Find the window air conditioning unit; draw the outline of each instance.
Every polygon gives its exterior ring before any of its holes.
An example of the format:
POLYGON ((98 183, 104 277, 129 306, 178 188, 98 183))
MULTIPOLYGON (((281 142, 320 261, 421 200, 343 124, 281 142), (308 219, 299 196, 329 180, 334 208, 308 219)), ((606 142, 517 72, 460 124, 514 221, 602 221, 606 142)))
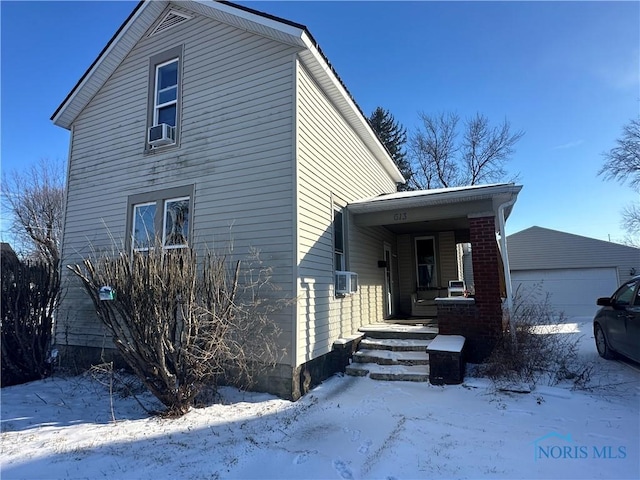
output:
POLYGON ((346 295, 356 293, 358 289, 358 277, 357 273, 346 271, 336 271, 335 276, 335 290, 336 294, 342 295, 346 295))
POLYGON ((148 135, 148 142, 150 146, 154 147, 172 144, 175 143, 175 128, 168 124, 162 123, 163 124, 156 125, 149 128, 148 135))
POLYGON ((449 281, 448 292, 448 297, 464 296, 465 288, 464 281, 460 280, 453 280, 449 281))

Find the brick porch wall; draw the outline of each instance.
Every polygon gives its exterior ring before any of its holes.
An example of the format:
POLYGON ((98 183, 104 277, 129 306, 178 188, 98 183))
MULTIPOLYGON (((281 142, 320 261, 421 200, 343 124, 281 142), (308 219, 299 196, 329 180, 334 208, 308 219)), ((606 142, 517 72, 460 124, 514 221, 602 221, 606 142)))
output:
POLYGON ((475 295, 475 302, 438 302, 438 315, 439 333, 447 335, 462 335, 467 338, 466 355, 467 362, 479 363, 486 359, 493 349, 502 332, 502 304, 500 291, 499 254, 496 238, 495 219, 492 215, 485 217, 469 218, 470 228, 470 242, 472 246, 472 261, 474 277, 475 295))

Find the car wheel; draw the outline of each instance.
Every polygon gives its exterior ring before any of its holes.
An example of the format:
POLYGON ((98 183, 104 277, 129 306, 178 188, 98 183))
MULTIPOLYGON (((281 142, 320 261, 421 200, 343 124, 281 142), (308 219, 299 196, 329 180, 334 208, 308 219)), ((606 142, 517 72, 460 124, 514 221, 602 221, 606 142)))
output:
POLYGON ((594 332, 596 347, 598 352, 600 356, 606 359, 610 359, 614 358, 612 350, 609 347, 607 343, 606 337, 602 328, 598 323, 594 327, 594 332))

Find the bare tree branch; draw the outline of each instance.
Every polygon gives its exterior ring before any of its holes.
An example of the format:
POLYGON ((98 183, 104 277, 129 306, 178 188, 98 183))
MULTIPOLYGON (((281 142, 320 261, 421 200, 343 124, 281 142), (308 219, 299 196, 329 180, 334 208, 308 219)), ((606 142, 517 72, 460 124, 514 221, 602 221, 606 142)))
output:
POLYGON ((478 113, 475 117, 467 121, 462 148, 462 161, 465 166, 466 177, 463 184, 474 185, 499 181, 506 175, 505 165, 515 151, 514 146, 525 133, 521 131, 511 134, 509 121, 505 120, 500 126, 491 128, 487 117, 478 113))
POLYGON ((606 161, 598 173, 603 176, 605 180, 612 180, 617 181, 623 185, 626 181, 636 191, 640 190, 640 118, 632 120, 626 125, 623 128, 622 136, 615 141, 617 145, 607 152, 602 154, 606 161))
POLYGON ((458 149, 456 145, 457 129, 459 118, 457 114, 451 113, 442 113, 437 116, 430 116, 424 113, 420 113, 422 127, 412 137, 410 147, 414 155, 416 178, 412 179, 419 188, 435 188, 439 186, 446 187, 455 186, 459 183, 458 166, 455 159, 458 149))
POLYGON ((465 122, 462 140, 458 143, 458 132, 459 116, 453 113, 441 113, 434 117, 421 112, 421 126, 411 138, 410 149, 416 174, 412 181, 413 186, 424 189, 470 185, 500 181, 506 174, 505 166, 515 151, 514 146, 524 134, 521 130, 512 134, 510 125, 506 120, 497 127, 491 127, 486 116, 479 114, 465 122))
POLYGON ((628 205, 623 209, 622 216, 622 225, 623 229, 633 236, 640 236, 640 204, 634 203, 628 205))
MULTIPOLYGON (((623 127, 622 136, 616 140, 616 146, 602 154, 606 161, 598 173, 606 180, 613 180, 623 184, 628 183, 635 192, 640 192, 640 118, 632 120, 623 127)), ((622 213, 622 228, 628 233, 624 243, 636 246, 640 241, 640 205, 636 202, 625 207, 622 213)))
POLYGON ((8 177, 3 173, 2 180, 3 202, 11 214, 12 220, 11 230, 27 249, 30 255, 43 260, 57 269, 60 258, 60 244, 62 228, 65 185, 65 178, 64 169, 61 161, 50 161, 42 158, 39 162, 24 172, 13 171, 8 177))

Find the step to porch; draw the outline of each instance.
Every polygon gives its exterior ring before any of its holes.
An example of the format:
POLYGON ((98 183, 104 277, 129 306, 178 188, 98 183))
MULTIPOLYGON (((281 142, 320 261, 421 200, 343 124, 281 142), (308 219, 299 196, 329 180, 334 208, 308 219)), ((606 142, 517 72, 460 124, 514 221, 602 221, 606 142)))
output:
POLYGON ((417 351, 424 352, 433 339, 402 339, 368 338, 366 337, 360 341, 360 348, 371 350, 387 350, 399 352, 404 351, 417 351))
POLYGON ((406 381, 425 382, 429 381, 429 365, 419 366, 391 365, 380 365, 376 363, 354 363, 346 368, 346 374, 354 376, 370 376, 368 377, 375 380, 406 381))
POLYGON ((414 325, 382 323, 361 326, 360 331, 366 336, 360 342, 358 351, 353 355, 352 362, 346 369, 346 374, 354 376, 368 376, 372 379, 379 380, 428 382, 429 378, 429 357, 425 350, 438 333, 438 328, 434 325, 414 325))
POLYGON ((402 351, 380 350, 375 349, 369 350, 362 349, 355 353, 353 357, 354 362, 359 363, 375 363, 381 365, 405 365, 409 366, 418 365, 428 365, 429 361, 428 354, 424 351, 402 351))
POLYGON ((433 339, 438 333, 438 328, 434 325, 409 325, 386 323, 378 323, 365 326, 359 328, 360 332, 364 333, 366 338, 389 339, 400 339, 404 340, 411 339, 433 339))

